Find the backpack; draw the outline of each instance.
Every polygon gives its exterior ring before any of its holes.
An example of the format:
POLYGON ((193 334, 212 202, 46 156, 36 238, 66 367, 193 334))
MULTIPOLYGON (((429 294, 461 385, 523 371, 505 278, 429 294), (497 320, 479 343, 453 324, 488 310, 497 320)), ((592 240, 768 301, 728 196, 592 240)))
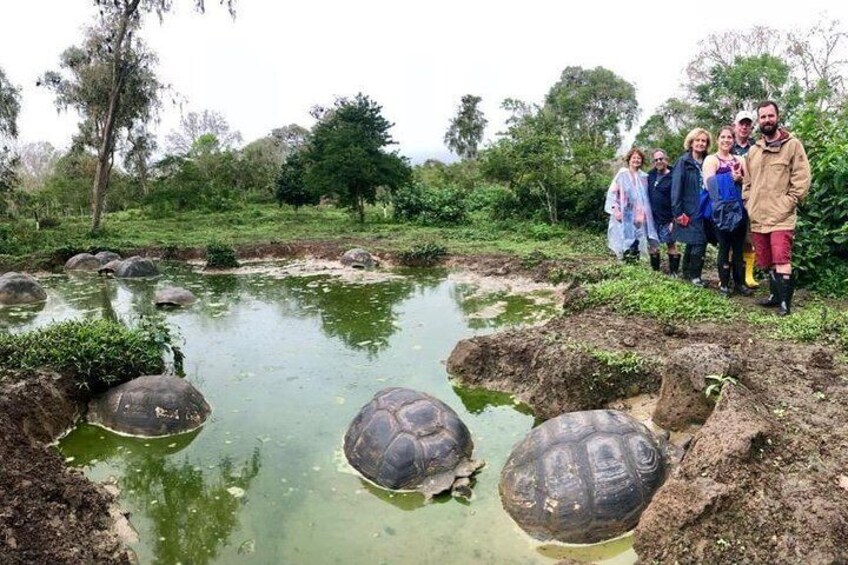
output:
POLYGON ((745 218, 745 212, 741 196, 741 192, 737 184, 733 180, 730 172, 715 175, 707 180, 706 189, 702 191, 700 202, 700 214, 705 220, 711 221, 717 231, 734 231, 745 218))

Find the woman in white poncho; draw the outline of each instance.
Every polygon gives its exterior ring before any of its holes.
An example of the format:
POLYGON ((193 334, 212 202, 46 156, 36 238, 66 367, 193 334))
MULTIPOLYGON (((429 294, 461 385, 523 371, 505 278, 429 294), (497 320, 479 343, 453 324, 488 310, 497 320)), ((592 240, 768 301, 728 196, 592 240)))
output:
POLYGON ((650 239, 655 246, 658 239, 651 212, 647 188, 647 175, 641 169, 645 156, 638 148, 632 148, 625 157, 626 167, 621 168, 613 179, 607 194, 605 210, 610 216, 608 231, 608 246, 619 259, 636 260, 640 254, 647 257, 650 239))

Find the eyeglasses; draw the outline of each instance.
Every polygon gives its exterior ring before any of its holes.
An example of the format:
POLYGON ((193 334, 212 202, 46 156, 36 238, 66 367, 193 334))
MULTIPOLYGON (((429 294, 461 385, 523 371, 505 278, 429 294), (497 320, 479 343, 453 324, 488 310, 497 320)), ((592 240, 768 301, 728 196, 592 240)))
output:
POLYGON ((655 157, 654 159, 653 157, 653 162, 658 162, 667 160, 666 159, 666 157, 655 157))

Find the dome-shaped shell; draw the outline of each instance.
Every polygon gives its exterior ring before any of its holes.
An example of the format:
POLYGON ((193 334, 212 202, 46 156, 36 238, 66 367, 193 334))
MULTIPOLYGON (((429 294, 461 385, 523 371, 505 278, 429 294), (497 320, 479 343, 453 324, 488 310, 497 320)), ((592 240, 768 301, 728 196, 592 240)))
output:
POLYGON ((114 273, 115 278, 135 278, 154 277, 159 275, 158 267, 149 259, 138 256, 133 256, 122 261, 117 267, 114 273))
POLYGON ((0 276, 0 305, 11 305, 28 304, 42 302, 47 299, 47 293, 36 279, 27 273, 8 272, 0 276))
POLYGON ((89 403, 88 416, 89 422, 122 434, 150 437, 164 436, 188 432, 201 427, 212 410, 200 392, 184 379, 168 375, 155 375, 139 377, 109 390, 89 403))
POLYGON ((99 274, 104 275, 113 275, 117 270, 123 261, 122 259, 114 259, 102 265, 98 272, 99 274))
POLYGON ((530 535, 541 540, 556 540, 567 543, 594 543, 620 535, 633 528, 665 476, 664 450, 660 440, 643 425, 625 413, 611 409, 567 413, 549 420, 534 429, 515 446, 502 471, 500 485, 500 493, 503 505, 512 518, 530 535))
POLYGON ((177 287, 166 287, 157 291, 154 296, 154 304, 161 306, 173 306, 186 307, 192 305, 196 300, 196 296, 190 291, 186 289, 177 287))
POLYGON ((81 253, 71 257, 71 258, 67 260, 64 266, 65 270, 70 271, 97 271, 101 266, 100 261, 93 255, 89 253, 81 253))
POLYGON ((345 266, 349 266, 353 268, 366 269, 370 269, 376 267, 376 262, 369 252, 360 248, 355 248, 345 252, 339 261, 345 266))
POLYGON ((404 388, 388 388, 379 392, 362 408, 349 427, 344 440, 344 452, 351 465, 369 480, 382 487, 394 490, 417 490, 429 496, 450 489, 457 477, 468 477, 483 464, 471 460, 473 445, 468 429, 451 408, 439 400, 427 394, 404 388))
POLYGON ((115 252, 109 251, 101 251, 97 253, 96 252, 95 256, 101 264, 101 265, 105 265, 112 261, 117 260, 121 260, 121 256, 115 252))

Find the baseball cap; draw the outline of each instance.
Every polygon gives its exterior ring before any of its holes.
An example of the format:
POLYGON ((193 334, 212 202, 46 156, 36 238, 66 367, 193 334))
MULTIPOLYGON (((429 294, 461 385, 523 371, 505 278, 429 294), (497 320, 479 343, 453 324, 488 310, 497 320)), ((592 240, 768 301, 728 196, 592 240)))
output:
POLYGON ((756 121, 751 113, 744 110, 737 112, 734 121, 734 125, 744 120, 749 120, 753 123, 756 121))

